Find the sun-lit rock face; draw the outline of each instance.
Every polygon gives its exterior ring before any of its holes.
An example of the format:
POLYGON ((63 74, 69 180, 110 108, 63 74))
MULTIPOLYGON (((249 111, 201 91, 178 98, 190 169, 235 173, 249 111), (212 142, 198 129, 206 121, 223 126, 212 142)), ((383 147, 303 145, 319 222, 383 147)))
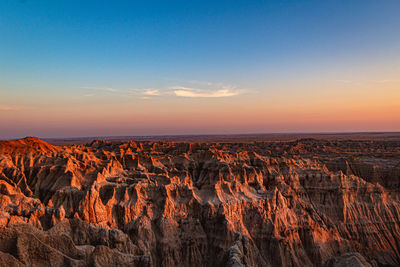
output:
POLYGON ((346 266, 346 262, 352 262, 358 266, 400 266, 400 141, 333 141, 305 139, 292 142, 212 143, 137 142, 115 143, 96 141, 90 144, 60 147, 51 145, 39 139, 30 137, 21 140, 0 142, 0 265, 23 266, 172 266, 324 266, 346 266))

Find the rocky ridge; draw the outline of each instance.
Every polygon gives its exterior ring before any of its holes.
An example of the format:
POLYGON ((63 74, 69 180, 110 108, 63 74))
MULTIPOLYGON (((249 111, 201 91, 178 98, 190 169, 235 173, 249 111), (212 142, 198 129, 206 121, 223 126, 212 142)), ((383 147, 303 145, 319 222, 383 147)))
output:
POLYGON ((115 142, 95 141, 86 145, 54 146, 36 138, 0 142, 0 265, 25 266, 257 266, 346 266, 346 262, 356 263, 360 266, 400 266, 400 141, 367 141, 302 139, 290 142, 225 143, 115 142))

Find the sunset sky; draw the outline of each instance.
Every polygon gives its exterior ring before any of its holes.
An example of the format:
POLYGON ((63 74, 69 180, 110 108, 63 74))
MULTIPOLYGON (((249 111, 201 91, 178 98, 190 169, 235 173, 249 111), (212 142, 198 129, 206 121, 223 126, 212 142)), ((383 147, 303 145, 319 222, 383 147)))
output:
POLYGON ((400 1, 186 1, 89 1, 1 0, 0 5, 0 139, 29 136, 58 137, 195 134, 274 133, 286 132, 400 131, 400 1))

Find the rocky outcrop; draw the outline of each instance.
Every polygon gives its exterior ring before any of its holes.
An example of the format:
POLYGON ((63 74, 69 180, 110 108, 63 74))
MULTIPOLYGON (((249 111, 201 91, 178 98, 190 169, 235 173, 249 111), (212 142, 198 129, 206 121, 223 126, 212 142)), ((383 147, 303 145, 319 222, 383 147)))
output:
POLYGON ((346 267, 350 266, 355 267, 374 267, 378 265, 374 262, 373 264, 368 263, 363 256, 358 253, 348 253, 336 258, 330 259, 325 263, 324 267, 346 267))
POLYGON ((141 255, 137 256, 138 248, 131 241, 128 236, 121 231, 116 229, 109 229, 97 227, 91 225, 78 219, 72 219, 60 222, 47 231, 40 230, 30 224, 20 223, 8 226, 0 231, 0 238, 1 242, 0 247, 1 252, 0 257, 0 262, 15 264, 15 266, 85 266, 89 265, 94 266, 111 266, 115 265, 124 266, 150 266, 150 258, 145 255, 141 255), (113 262, 117 264, 109 264, 113 262))
POLYGON ((400 170, 400 141, 334 141, 307 139, 290 142, 223 143, 127 142, 123 143, 98 141, 85 145, 57 147, 36 138, 28 138, 20 140, 0 142, 0 245, 0 263, 19 266, 202 266, 343 266, 349 262, 363 266, 400 266, 400 204, 399 200, 400 170))

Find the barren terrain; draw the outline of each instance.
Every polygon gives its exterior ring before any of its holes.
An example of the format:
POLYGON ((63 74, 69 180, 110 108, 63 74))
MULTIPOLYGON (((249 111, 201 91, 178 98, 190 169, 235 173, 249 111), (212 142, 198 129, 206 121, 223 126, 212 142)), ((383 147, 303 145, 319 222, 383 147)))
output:
POLYGON ((86 144, 66 145, 53 145, 34 137, 0 142, 0 265, 21 266, 400 266, 400 140, 394 136, 352 138, 339 137, 320 138, 313 136, 305 138, 287 138, 283 140, 251 139, 242 142, 238 139, 194 142, 180 141, 94 141, 86 144))

